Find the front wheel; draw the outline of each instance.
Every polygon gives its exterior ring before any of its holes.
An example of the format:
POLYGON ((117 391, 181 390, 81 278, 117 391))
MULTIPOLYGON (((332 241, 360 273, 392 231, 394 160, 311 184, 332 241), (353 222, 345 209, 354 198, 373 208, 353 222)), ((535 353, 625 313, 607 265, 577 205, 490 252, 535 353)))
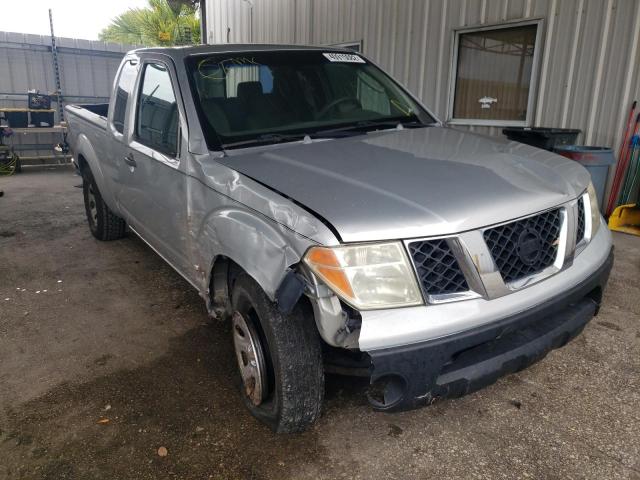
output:
POLYGON ((267 424, 275 431, 288 433, 303 431, 317 420, 320 414, 324 393, 324 376, 320 340, 312 315, 302 304, 298 304, 290 315, 283 315, 269 299, 255 281, 244 272, 235 281, 232 293, 233 310, 232 321, 232 333, 235 352, 242 382, 241 394, 246 406, 255 417, 267 424))
POLYGON ((111 211, 102 198, 94 178, 90 170, 86 169, 83 173, 83 192, 86 215, 92 235, 99 240, 105 241, 114 240, 124 237, 126 225, 124 220, 111 211))

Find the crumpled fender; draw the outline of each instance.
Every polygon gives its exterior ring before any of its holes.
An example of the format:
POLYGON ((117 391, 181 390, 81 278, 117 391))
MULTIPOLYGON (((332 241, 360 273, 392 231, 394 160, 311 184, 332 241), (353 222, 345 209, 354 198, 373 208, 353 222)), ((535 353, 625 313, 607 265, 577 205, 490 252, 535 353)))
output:
POLYGON ((189 175, 189 232, 193 249, 193 257, 200 270, 201 292, 208 291, 213 264, 221 256, 229 258, 255 279, 270 299, 275 301, 275 294, 283 279, 293 266, 299 262, 308 248, 318 244, 331 244, 337 241, 331 231, 310 212, 272 189, 214 161, 208 156, 203 156, 193 163, 189 175))
POLYGON ((278 224, 263 218, 243 206, 231 206, 209 212, 193 244, 202 246, 207 250, 199 252, 199 257, 211 259, 208 271, 207 286, 208 286, 214 262, 221 255, 231 259, 256 280, 270 299, 275 301, 275 293, 291 266, 299 262, 303 253, 313 242, 290 231, 278 224))

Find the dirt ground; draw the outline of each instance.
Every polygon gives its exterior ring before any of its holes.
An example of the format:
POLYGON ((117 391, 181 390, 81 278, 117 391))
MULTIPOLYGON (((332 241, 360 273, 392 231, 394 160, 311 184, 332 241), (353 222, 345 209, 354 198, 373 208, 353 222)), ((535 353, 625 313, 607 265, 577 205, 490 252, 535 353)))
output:
POLYGON ((323 417, 312 430, 300 435, 276 436, 245 412, 233 383, 234 360, 227 325, 208 323, 204 304, 193 289, 135 236, 111 243, 98 243, 90 235, 84 216, 79 178, 68 168, 33 170, 0 181, 0 269, 0 479, 237 479, 583 478, 604 479, 640 477, 640 238, 615 234, 616 261, 601 313, 575 341, 523 372, 509 376, 476 394, 402 414, 374 413, 367 405, 362 381, 329 376, 323 417), (167 456, 158 456, 159 447, 167 448, 167 456))

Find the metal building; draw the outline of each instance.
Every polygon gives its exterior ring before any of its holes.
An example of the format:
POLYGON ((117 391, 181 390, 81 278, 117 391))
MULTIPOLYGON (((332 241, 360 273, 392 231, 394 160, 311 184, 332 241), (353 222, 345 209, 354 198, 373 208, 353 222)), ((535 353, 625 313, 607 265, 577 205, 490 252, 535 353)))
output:
MULTIPOLYGON (((64 101, 72 103, 94 103, 107 102, 111 93, 112 83, 124 53, 135 47, 105 42, 56 37, 62 89, 64 101)), ((49 36, 34 35, 8 32, 0 32, 0 101, 0 105, 8 107, 26 107, 28 90, 36 89, 43 93, 50 93, 56 90, 51 51, 51 40, 49 36)), ((61 140, 60 134, 41 133, 22 137, 17 136, 12 140, 22 158, 36 156, 43 159, 52 155, 52 146, 61 140)), ((56 123, 59 121, 56 111, 56 123)))
POLYGON ((441 119, 476 132, 499 135, 505 125, 517 125, 574 128, 582 130, 578 143, 618 147, 631 102, 640 98, 640 1, 636 0, 206 0, 207 43, 246 43, 342 44, 360 50, 403 83, 441 119))

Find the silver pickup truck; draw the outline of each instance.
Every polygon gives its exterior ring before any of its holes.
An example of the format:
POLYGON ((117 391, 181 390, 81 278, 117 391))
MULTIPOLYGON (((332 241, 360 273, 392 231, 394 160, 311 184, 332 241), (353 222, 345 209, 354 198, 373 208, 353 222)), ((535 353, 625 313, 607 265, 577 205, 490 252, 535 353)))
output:
POLYGON ((302 431, 319 417, 323 398, 325 372, 369 377, 368 399, 375 409, 386 411, 406 409, 471 392, 527 366, 574 338, 597 312, 613 260, 611 236, 603 222, 588 172, 575 162, 526 145, 447 128, 412 95, 362 54, 326 47, 221 45, 196 47, 140 49, 127 54, 120 66, 109 105, 66 106, 75 165, 83 179, 86 213, 92 234, 99 240, 116 240, 133 231, 201 293, 212 317, 228 320, 238 363, 242 399, 252 414, 280 432, 302 431))

